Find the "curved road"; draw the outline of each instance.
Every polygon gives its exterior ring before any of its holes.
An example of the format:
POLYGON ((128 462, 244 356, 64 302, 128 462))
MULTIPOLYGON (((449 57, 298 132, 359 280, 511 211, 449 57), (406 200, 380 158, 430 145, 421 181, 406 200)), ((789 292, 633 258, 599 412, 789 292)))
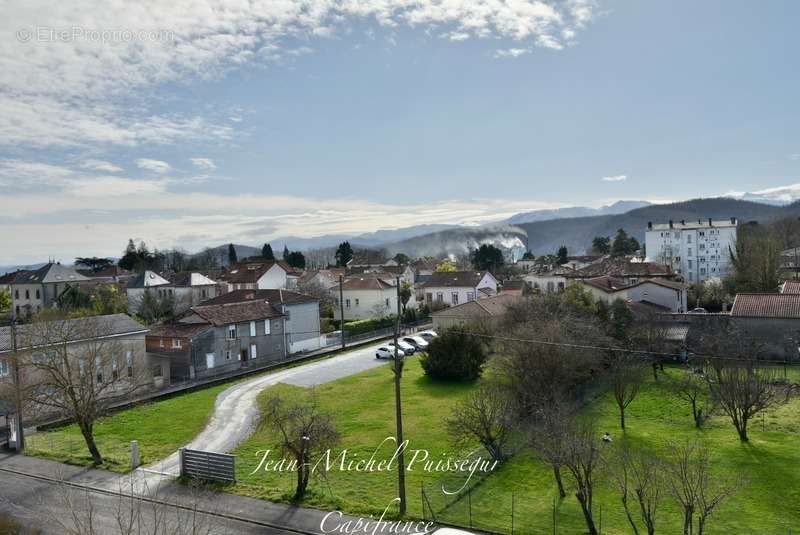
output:
MULTIPOLYGON (((307 387, 325 383, 379 366, 388 361, 375 359, 375 349, 386 343, 378 343, 345 352, 327 359, 255 377, 232 386, 218 395, 213 414, 203 431, 188 444, 186 448, 222 453, 230 452, 254 432, 259 422, 257 396, 266 388, 282 382, 307 387)), ((179 476, 179 453, 175 452, 167 458, 135 471, 132 475, 125 475, 113 483, 114 489, 126 488, 141 494, 150 494, 160 487, 163 479, 179 476)))

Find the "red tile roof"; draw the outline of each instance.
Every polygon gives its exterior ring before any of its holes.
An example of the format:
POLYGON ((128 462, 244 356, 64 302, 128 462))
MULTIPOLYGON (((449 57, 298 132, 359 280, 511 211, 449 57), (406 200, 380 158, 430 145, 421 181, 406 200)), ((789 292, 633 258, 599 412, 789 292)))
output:
POLYGON ((800 281, 785 281, 781 287, 780 293, 785 294, 800 294, 800 281))
POLYGON ((779 318, 790 319, 800 319, 800 294, 737 294, 731 312, 731 316, 742 317, 779 318))
MULTIPOLYGON (((349 277, 343 280, 343 290, 382 290, 395 287, 378 276, 365 276, 361 277, 349 277)), ((339 286, 338 284, 330 291, 339 291, 339 286)))

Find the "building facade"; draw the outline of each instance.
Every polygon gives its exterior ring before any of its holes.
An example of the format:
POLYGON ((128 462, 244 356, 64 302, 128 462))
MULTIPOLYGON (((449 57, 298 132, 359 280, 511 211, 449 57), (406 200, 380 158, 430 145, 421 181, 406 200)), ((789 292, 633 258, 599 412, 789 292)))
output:
POLYGON ((735 217, 725 220, 713 220, 709 218, 704 220, 690 221, 682 220, 659 224, 648 223, 645 239, 646 252, 648 260, 669 266, 689 284, 704 282, 711 278, 723 278, 728 274, 731 268, 730 250, 734 249, 737 233, 737 221, 735 217))
POLYGON ((435 272, 423 286, 425 301, 429 306, 439 305, 454 306, 498 294, 498 281, 491 273, 480 271, 465 271, 461 272, 435 272))
POLYGON ((68 288, 78 288, 88 285, 91 281, 71 267, 63 266, 59 263, 49 263, 36 270, 16 272, 8 286, 12 296, 12 317, 25 317, 39 312, 44 308, 51 307, 57 304, 60 297, 68 288))

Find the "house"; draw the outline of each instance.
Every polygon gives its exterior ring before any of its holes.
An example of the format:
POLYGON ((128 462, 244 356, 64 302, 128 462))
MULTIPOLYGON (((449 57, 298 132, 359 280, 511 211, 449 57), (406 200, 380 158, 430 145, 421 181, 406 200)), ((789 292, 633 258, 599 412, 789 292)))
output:
POLYGON ((521 272, 524 273, 529 273, 535 271, 537 267, 537 263, 535 260, 527 259, 521 259, 512 265, 521 272))
POLYGON ((398 276, 402 284, 410 286, 414 284, 416 275, 412 267, 407 265, 405 266, 394 265, 396 266, 383 265, 378 266, 357 266, 348 270, 348 275, 354 276, 357 275, 374 275, 379 277, 391 284, 394 285, 398 276))
POLYGON ((574 271, 568 268, 559 267, 552 270, 541 272, 534 272, 526 275, 522 278, 530 288, 541 293, 550 293, 562 291, 566 288, 567 282, 566 274, 574 271))
POLYGON ((498 294, 498 281, 489 271, 462 271, 460 272, 437 272, 432 274, 430 278, 423 286, 426 304, 430 306, 439 305, 453 306, 498 294))
MULTIPOLYGON (((168 360, 147 356, 145 349, 145 339, 148 329, 125 314, 116 314, 72 319, 61 319, 17 326, 12 344, 11 327, 0 327, 0 381, 11 382, 9 361, 16 345, 18 358, 35 360, 50 358, 59 351, 65 351, 69 361, 74 356, 74 369, 76 373, 85 368, 85 359, 93 356, 96 364, 92 367, 93 381, 97 383, 111 383, 101 394, 111 399, 123 393, 129 394, 134 381, 138 391, 163 388, 170 383, 168 360)), ((36 368, 24 367, 21 380, 25 383, 36 384, 36 368)))
POLYGON ((619 299, 629 302, 651 307, 651 311, 672 312, 679 313, 687 311, 687 289, 685 285, 679 282, 656 279, 644 280, 631 284, 622 279, 608 276, 603 276, 576 282, 574 284, 583 284, 584 288, 597 300, 610 304, 619 299))
POLYGON ((299 274, 283 260, 249 259, 230 266, 220 279, 224 284, 226 292, 244 289, 285 289, 295 287, 299 274))
POLYGON ((735 246, 737 231, 737 219, 733 217, 725 220, 700 219, 696 221, 672 221, 662 224, 648 223, 645 239, 645 243, 648 260, 667 265, 674 271, 682 276, 690 284, 703 282, 710 278, 723 278, 729 273, 731 266, 730 252, 735 246))
POLYGON ((642 280, 660 279, 665 280, 674 280, 679 277, 668 265, 651 262, 645 262, 633 261, 627 258, 614 258, 608 257, 581 269, 564 271, 563 275, 568 281, 583 280, 604 276, 621 279, 627 284, 634 284, 642 280))
POLYGON ((10 283, 9 287, 12 299, 12 317, 23 317, 40 312, 44 308, 56 305, 59 299, 68 288, 80 288, 88 285, 91 281, 71 267, 64 266, 59 263, 49 263, 36 270, 17 271, 10 283))
POLYGON ((172 309, 174 314, 179 314, 200 303, 217 296, 219 291, 217 282, 200 273, 184 273, 172 275, 170 280, 152 271, 146 270, 130 281, 126 288, 128 300, 128 309, 130 313, 139 313, 146 294, 161 300, 166 299, 172 300, 172 309))
POLYGON ((148 341, 148 345, 154 353, 171 357, 176 360, 175 368, 188 366, 191 379, 228 373, 244 368, 257 368, 283 361, 288 357, 285 329, 285 316, 280 309, 265 299, 253 299, 247 301, 194 306, 169 326, 156 329, 148 341))
POLYGON ((299 289, 313 285, 329 290, 338 284, 340 278, 346 276, 346 268, 326 268, 328 269, 308 270, 299 276, 297 283, 299 289))
POLYGON ((363 276, 349 276, 343 280, 341 287, 337 284, 332 290, 335 302, 334 315, 335 320, 341 320, 342 310, 343 309, 345 321, 379 318, 397 313, 397 301, 398 291, 396 286, 387 282, 381 277, 374 275, 365 275, 363 276))
POLYGON ((785 281, 780 287, 779 292, 783 294, 800 294, 800 281, 785 281))
POLYGON ((222 295, 201 304, 205 306, 210 306, 250 302, 260 300, 266 301, 283 314, 285 320, 284 331, 286 339, 287 350, 290 354, 307 351, 312 351, 322 347, 321 330, 319 310, 319 299, 314 297, 293 291, 277 289, 265 290, 239 290, 222 295))
POLYGON ((800 293, 745 293, 736 295, 730 314, 730 320, 735 328, 743 332, 758 343, 761 357, 796 361, 800 355, 800 293))
POLYGON ((94 271, 90 269, 81 269, 75 270, 80 274, 94 281, 102 283, 127 283, 137 275, 132 272, 115 265, 111 265, 98 271, 94 271))
POLYGON ((594 264, 606 258, 602 255, 583 255, 581 256, 567 256, 567 262, 560 265, 575 270, 579 270, 594 264))
POLYGON ((438 332, 471 323, 496 323, 506 312, 508 307, 520 300, 518 296, 507 293, 501 293, 497 295, 467 302, 432 312, 433 329, 438 332))
POLYGON ((437 266, 441 263, 440 259, 428 257, 416 260, 411 265, 417 277, 423 276, 427 277, 433 274, 436 270, 437 266))

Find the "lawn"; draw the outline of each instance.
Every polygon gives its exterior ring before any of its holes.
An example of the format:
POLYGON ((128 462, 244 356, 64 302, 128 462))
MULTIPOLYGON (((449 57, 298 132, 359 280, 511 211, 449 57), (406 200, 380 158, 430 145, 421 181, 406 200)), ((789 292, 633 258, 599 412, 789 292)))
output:
MULTIPOLYGON (((695 439, 709 446, 717 474, 745 473, 749 483, 710 517, 706 533, 739 533, 784 534, 800 525, 800 437, 800 399, 758 418, 751 427, 751 442, 743 445, 724 416, 715 416, 703 430, 695 430, 688 406, 672 396, 663 379, 656 382, 649 376, 639 396, 627 410, 627 433, 619 431, 616 408, 610 396, 602 396, 586 410, 585 417, 596 423, 598 432, 609 431, 618 443, 626 440, 659 453, 667 453, 669 441, 695 439)), ((462 524, 469 524, 468 506, 471 502, 473 526, 510 533, 513 498, 514 533, 552 533, 554 510, 559 533, 582 533, 584 524, 575 498, 558 499, 551 471, 528 455, 518 455, 473 487, 470 495, 451 505, 439 518, 462 524)), ((388 365, 316 388, 321 405, 336 415, 342 438, 338 452, 346 448, 349 454, 367 458, 383 439, 394 434, 393 376, 388 365)), ((405 431, 411 449, 426 449, 432 458, 455 453, 443 425, 453 406, 475 386, 440 383, 425 378, 416 359, 407 363, 403 386, 405 431)), ((303 504, 326 509, 339 509, 356 514, 379 515, 396 495, 396 475, 388 472, 335 472, 312 482, 312 492, 303 504)), ((263 428, 236 450, 238 483, 229 491, 277 501, 289 501, 293 490, 294 473, 254 471, 260 458, 259 452, 277 445, 269 431, 263 428)), ((601 475, 595 503, 597 517, 605 534, 631 533, 617 494, 609 481, 601 475)), ((451 500, 435 490, 442 484, 440 475, 411 470, 407 477, 410 516, 422 515, 422 485, 435 511, 451 500)), ((664 499, 658 519, 660 533, 680 533, 680 515, 670 499, 664 499)), ((263 393, 260 401, 276 390, 290 397, 309 395, 306 390, 281 384, 263 393)), ((668 369, 666 375, 676 375, 680 370, 668 369)), ((388 457, 391 448, 383 448, 383 457, 388 457)))
MULTIPOLYGON (((196 436, 206 425, 218 394, 232 385, 233 381, 196 391, 141 405, 114 413, 98 420, 94 426, 95 436, 99 449, 105 460, 103 468, 118 472, 130 471, 130 442, 138 439, 141 463, 145 465, 169 456, 196 436)), ((92 461, 77 425, 69 425, 49 431, 37 433, 26 437, 26 454, 44 457, 69 464, 90 465, 92 461)))

